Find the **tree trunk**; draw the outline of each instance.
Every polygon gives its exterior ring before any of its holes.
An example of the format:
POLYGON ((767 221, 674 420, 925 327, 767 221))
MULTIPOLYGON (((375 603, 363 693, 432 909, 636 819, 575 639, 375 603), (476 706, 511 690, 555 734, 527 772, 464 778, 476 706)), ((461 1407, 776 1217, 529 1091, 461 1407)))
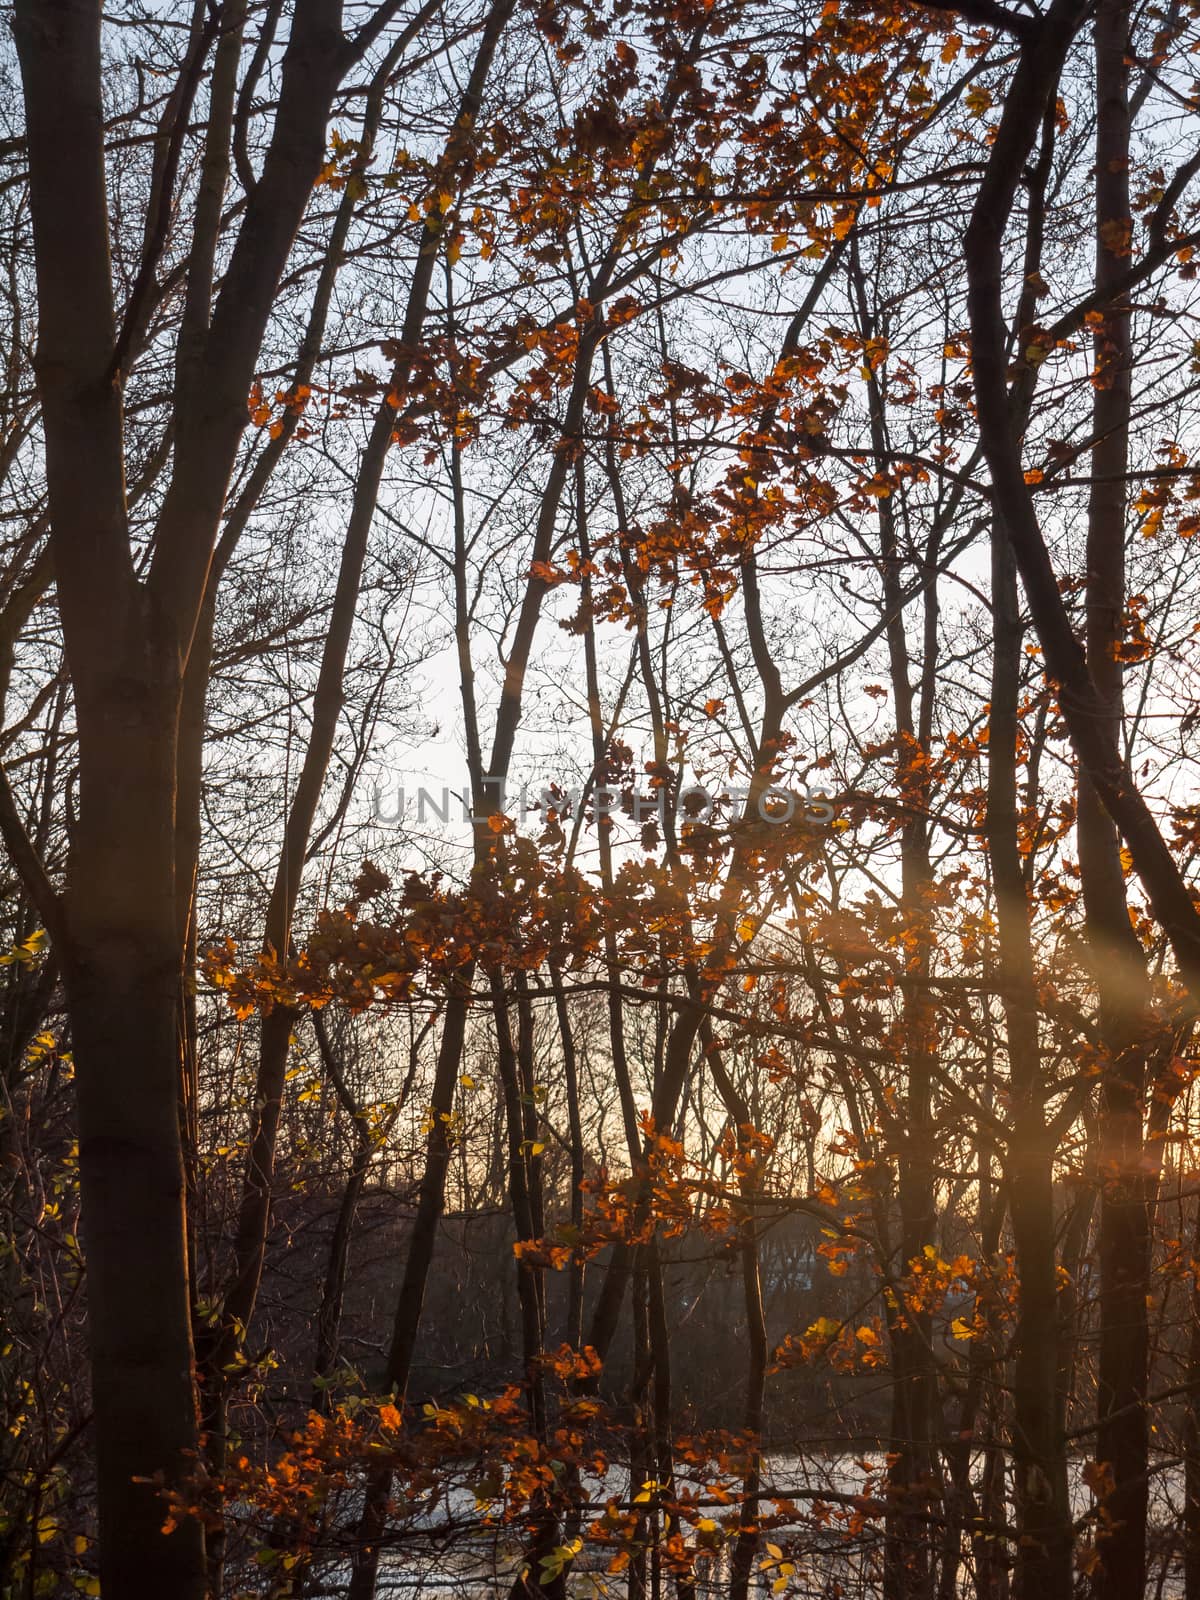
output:
POLYGON ((77 1073, 81 1191, 87 1268, 103 1592, 114 1600, 171 1595, 196 1600, 205 1592, 203 1542, 199 1523, 189 1518, 169 1537, 162 1534, 165 1510, 157 1477, 177 1486, 193 1468, 197 1440, 179 1098, 182 973, 173 890, 174 712, 170 682, 136 687, 127 679, 104 701, 88 696, 80 702, 81 745, 87 781, 69 873, 66 907, 70 946, 65 969, 77 1073))
MULTIPOLYGON (((929 904, 933 879, 929 843, 928 765, 937 641, 936 563, 926 586, 919 716, 910 671, 910 645, 904 617, 903 561, 893 500, 890 495, 878 501, 880 572, 895 720, 897 776, 906 814, 900 841, 901 888, 905 933, 902 1038, 907 1081, 903 1122, 896 1149, 900 1245, 899 1284, 890 1299, 887 1319, 893 1378, 888 1480, 891 1509, 887 1520, 883 1584, 885 1600, 933 1600, 935 1571, 926 1524, 911 1514, 925 1511, 936 1491, 937 1377, 932 1351, 932 1315, 905 1295, 901 1284, 909 1272, 922 1270, 924 1249, 936 1243, 937 1219, 933 1185, 932 1070, 936 1024, 928 992, 932 939, 929 904)), ((877 471, 887 473, 891 460, 885 392, 879 373, 869 368, 868 393, 872 451, 877 471)), ((887 331, 873 319, 856 234, 850 243, 850 275, 864 341, 887 331)))
MULTIPOLYGON (((14 18, 26 114, 38 309, 37 381, 42 403, 53 559, 79 738, 79 807, 59 928, 76 1063, 100 1520, 100 1576, 106 1600, 203 1594, 205 1557, 199 1523, 188 1517, 178 1532, 164 1537, 158 1482, 177 1483, 193 1465, 197 1440, 180 1105, 188 1100, 183 966, 188 943, 182 907, 192 892, 176 873, 177 760, 184 672, 203 599, 215 534, 247 415, 246 399, 273 296, 323 156, 327 108, 347 57, 338 0, 298 3, 282 67, 273 132, 212 312, 211 239, 194 239, 184 322, 198 343, 178 350, 173 466, 144 583, 135 570, 125 496, 123 385, 142 327, 142 285, 153 283, 163 238, 150 224, 123 332, 118 336, 110 262, 99 0, 22 0, 14 18)), ((214 174, 207 170, 196 224, 215 226, 214 174)), ((226 83, 237 52, 227 36, 223 58, 226 83)), ((194 750, 185 750, 184 775, 195 769, 194 750)))
POLYGON ((1022 637, 1014 564, 1008 546, 998 539, 992 547, 993 662, 988 742, 987 845, 997 912, 1000 988, 1005 1014, 1014 1129, 1008 1151, 1009 1202, 1020 1283, 1013 1399, 1013 1458, 1018 1527, 1016 1593, 1020 1600, 1070 1600, 1072 1589, 1072 1541, 1062 1398, 1058 1390, 1059 1356, 1053 1175, 1054 1140, 1045 1120, 1038 1013, 1028 902, 1017 833, 1016 757, 1022 637))
MULTIPOLYGON (((1151 1285, 1149 1187, 1144 1152, 1148 979, 1143 952, 1130 926, 1118 834, 1085 772, 1079 784, 1078 834, 1080 869, 1088 935, 1099 994, 1099 1032, 1106 1059, 1101 1084, 1100 1130, 1098 1457, 1111 1474, 1112 1490, 1102 1502, 1094 1592, 1099 1600, 1119 1600, 1145 1591, 1149 1421, 1146 1411, 1149 1355, 1148 1296, 1151 1285)), ((1126 507, 1131 375, 1129 299, 1116 297, 1095 336, 1092 473, 1087 539, 1086 654, 1092 680, 1104 702, 1111 740, 1118 745, 1123 715, 1122 666, 1117 653, 1123 630, 1126 595, 1126 507)), ((1132 223, 1129 197, 1128 8, 1123 0, 1100 0, 1095 23, 1097 118, 1096 155, 1096 287, 1111 295, 1125 265, 1123 250, 1132 223)))
POLYGON ((731 1556, 729 1600, 747 1600, 759 1538, 757 1523, 762 1476, 761 1435, 764 1423, 765 1386, 769 1356, 768 1335, 762 1294, 755 1212, 752 1202, 761 1187, 758 1166, 759 1154, 753 1141, 754 1121, 750 1106, 729 1075, 709 1022, 700 1027, 705 1059, 736 1139, 739 1159, 738 1189, 746 1204, 739 1220, 738 1256, 741 1272, 747 1343, 747 1366, 743 1406, 743 1427, 748 1440, 749 1458, 743 1479, 740 1530, 731 1556))
POLYGON ((1187 1357, 1186 1378, 1190 1387, 1186 1398, 1183 1431, 1185 1462, 1185 1495, 1183 1527, 1184 1600, 1200 1600, 1200 1418, 1198 1412, 1200 1389, 1200 1280, 1195 1263, 1200 1260, 1200 1198, 1197 1199, 1192 1241, 1192 1287, 1190 1297, 1190 1329, 1187 1357))
MULTIPOLYGON (((451 1154, 449 1123, 465 1038, 472 968, 459 975, 458 987, 449 997, 430 1100, 430 1112, 423 1173, 394 1322, 385 1376, 385 1384, 403 1400, 409 1380, 428 1277, 444 1203, 445 1187, 451 1154)), ((373 1600, 392 1476, 385 1468, 368 1479, 358 1530, 358 1545, 354 1552, 347 1600, 373 1600)))
POLYGON ((585 1154, 580 1105, 577 1055, 570 1011, 562 980, 561 966, 550 960, 550 974, 554 989, 555 1009, 562 1055, 569 1133, 571 1193, 569 1203, 569 1218, 574 1240, 568 1272, 567 1304, 564 1329, 567 1344, 574 1350, 580 1349, 583 1325, 586 1258, 578 1244, 581 1238, 584 1216, 582 1187, 585 1176, 585 1154))

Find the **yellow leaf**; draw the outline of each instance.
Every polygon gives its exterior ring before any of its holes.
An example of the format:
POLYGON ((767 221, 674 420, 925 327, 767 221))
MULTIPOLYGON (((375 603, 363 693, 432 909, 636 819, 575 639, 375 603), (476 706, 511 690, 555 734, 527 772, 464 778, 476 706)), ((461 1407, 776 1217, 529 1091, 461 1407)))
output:
POLYGON ((993 98, 990 91, 986 87, 975 85, 964 98, 964 102, 967 108, 974 116, 979 117, 985 114, 992 106, 993 98))

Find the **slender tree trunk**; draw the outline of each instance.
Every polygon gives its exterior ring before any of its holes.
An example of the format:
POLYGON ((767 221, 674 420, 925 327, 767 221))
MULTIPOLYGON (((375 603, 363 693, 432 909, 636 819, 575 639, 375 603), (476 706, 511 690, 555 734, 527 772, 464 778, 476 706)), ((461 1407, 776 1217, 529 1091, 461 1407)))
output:
MULTIPOLYGON (((891 497, 879 500, 880 564, 896 728, 897 770, 906 819, 901 834, 901 885, 905 931, 905 975, 903 995, 903 1045, 907 1076, 903 1129, 897 1153, 900 1256, 899 1279, 923 1267, 925 1247, 936 1243, 937 1223, 933 1181, 932 1068, 935 1023, 928 988, 931 955, 930 892, 933 881, 929 849, 927 769, 931 727, 933 676, 937 645, 935 589, 927 591, 920 715, 918 723, 904 614, 900 547, 891 497)), ((937 1379, 932 1350, 932 1315, 913 1298, 903 1304, 893 1297, 888 1318, 893 1377, 889 1489, 894 1508, 888 1517, 884 1567, 884 1600, 932 1600, 935 1566, 925 1524, 911 1513, 928 1509, 936 1497, 937 1379)), ((890 463, 884 392, 874 371, 869 382, 872 445, 878 471, 887 472, 890 463)), ((850 250, 863 337, 874 336, 855 239, 850 250)))
POLYGON ((313 1364, 312 1410, 327 1413, 330 1405, 330 1381, 336 1369, 339 1350, 341 1323, 355 1218, 374 1152, 369 1126, 365 1122, 356 1126, 354 1159, 340 1201, 322 1287, 322 1296, 317 1318, 317 1333, 313 1364))
MULTIPOLYGON (((633 1362, 629 1394, 630 1420, 630 1500, 636 1504, 638 1495, 649 1492, 643 1487, 654 1479, 654 1469, 647 1401, 652 1372, 652 1357, 650 1345, 648 1290, 642 1246, 634 1248, 631 1266, 631 1307, 633 1362)), ((640 1509, 634 1529, 626 1585, 627 1600, 645 1600, 649 1590, 647 1549, 649 1530, 649 1512, 640 1509)))
MULTIPOLYGON (((528 1002, 518 994, 519 1044, 514 1048, 505 986, 498 970, 488 974, 497 1044, 497 1059, 506 1114, 509 1196, 519 1246, 531 1243, 542 1235, 539 1163, 535 1150, 536 1114, 532 1096, 531 1029, 528 1002)), ((544 1445, 547 1439, 547 1400, 543 1364, 545 1321, 543 1270, 519 1252, 516 1267, 522 1342, 522 1361, 531 1432, 544 1445)), ((532 1500, 529 1549, 512 1589, 513 1600, 534 1600, 538 1597, 561 1597, 566 1593, 563 1574, 543 1583, 540 1576, 542 1559, 558 1544, 558 1521, 542 1493, 532 1500)))
MULTIPOLYGON (((539 1237, 531 1177, 532 1151, 525 1114, 523 1088, 509 1022, 507 1000, 501 975, 493 970, 489 977, 497 1042, 497 1059, 506 1113, 509 1199, 519 1245, 527 1245, 539 1237)), ((518 1299, 521 1312, 523 1371, 533 1436, 544 1440, 546 1431, 545 1386, 541 1363, 543 1351, 543 1324, 540 1270, 518 1253, 517 1264, 518 1299)))
MULTIPOLYGON (((673 1508, 677 1493, 674 1456, 671 1350, 664 1289, 662 1256, 657 1237, 647 1245, 648 1334, 653 1367, 653 1408, 656 1473, 662 1499, 667 1503, 664 1527, 668 1538, 681 1531, 679 1515, 673 1508)), ((677 1600, 692 1600, 695 1590, 694 1576, 682 1571, 675 1578, 677 1600)))
POLYGON ((1184 1600, 1200 1600, 1200 1273, 1195 1265, 1200 1259, 1200 1198, 1196 1198, 1192 1243, 1192 1287, 1190 1297, 1190 1328, 1187 1357, 1186 1377, 1191 1387, 1187 1396, 1183 1431, 1185 1462, 1183 1537, 1184 1600))
MULTIPOLYGON (((738 1253, 741 1273, 747 1344, 747 1365, 743 1406, 743 1427, 747 1437, 750 1457, 743 1480, 740 1518, 741 1526, 733 1551, 730 1572, 730 1600, 747 1600, 759 1538, 757 1522, 762 1475, 761 1439, 765 1413, 765 1386, 769 1354, 768 1337, 762 1294, 754 1208, 749 1203, 739 1224, 738 1253)), ((759 1190, 758 1153, 753 1142, 754 1122, 750 1105, 731 1079, 709 1022, 700 1027, 705 1059, 736 1138, 739 1161, 739 1191, 744 1201, 751 1202, 759 1190)))
MULTIPOLYGON (((970 1530, 975 1600, 1002 1600, 1004 1564, 1000 1545, 991 1528, 1003 1520, 997 1510, 996 1488, 1003 1483, 1004 1457, 999 1440, 1000 1422, 994 1377, 1004 1358, 995 1334, 970 1341, 968 1374, 959 1414, 958 1432, 946 1449, 954 1496, 945 1518, 938 1600, 955 1600, 960 1593, 961 1549, 964 1530, 970 1530), (979 1493, 972 1480, 973 1456, 980 1447, 978 1436, 981 1412, 986 1432, 982 1441, 983 1466, 979 1493)), ((991 1182, 981 1175, 980 1190, 981 1243, 980 1260, 988 1272, 982 1292, 977 1294, 976 1306, 988 1325, 994 1327, 999 1298, 993 1276, 998 1263, 999 1238, 1007 1208, 1003 1198, 993 1198, 991 1182)), ((980 1167, 986 1169, 987 1156, 982 1157, 980 1167)))
MULTIPOLYGON (((448 999, 430 1100, 430 1111, 423 1172, 396 1311, 384 1382, 403 1400, 410 1376, 429 1271, 433 1257, 438 1225, 444 1208, 445 1185, 452 1151, 448 1130, 465 1038, 472 968, 462 972, 448 999)), ((373 1600, 392 1476, 385 1469, 367 1480, 346 1600, 373 1600)))
MULTIPOLYGON (((576 1242, 581 1238, 583 1223, 583 1183, 585 1175, 585 1155, 580 1106, 577 1056, 569 1006, 563 986, 561 968, 552 962, 550 969, 563 1063, 569 1134, 571 1191, 569 1202, 570 1225, 576 1242)), ((565 1330, 566 1341, 572 1349, 579 1350, 582 1337, 586 1260, 580 1249, 573 1246, 569 1268, 565 1330)))
MULTIPOLYGON (((1078 1371, 1080 1342, 1078 1285, 1082 1265, 1086 1256, 1096 1198, 1094 1190, 1082 1192, 1070 1207, 1065 1225, 1061 1228, 1060 1262, 1062 1273, 1059 1297, 1059 1387, 1063 1398, 1064 1422, 1070 1426, 1078 1371)), ((1094 1163, 1094 1155, 1089 1159, 1090 1147, 1084 1158, 1085 1167, 1094 1163)))
MULTIPOLYGON (((1106 1058, 1101 1084, 1099 1260, 1100 1298, 1097 1454, 1111 1474, 1112 1492, 1103 1500, 1094 1591, 1098 1600, 1118 1600, 1145 1591, 1149 1423, 1146 1406, 1149 1360, 1148 1297, 1151 1285, 1149 1190, 1144 1148, 1148 987, 1144 955, 1129 922, 1118 835, 1085 772, 1080 777, 1078 827, 1080 869, 1089 940, 1098 981, 1100 1037, 1106 1058)), ((1129 302, 1119 298, 1108 308, 1095 340, 1094 443, 1087 543, 1086 650, 1091 677, 1106 707, 1112 741, 1121 739, 1123 670, 1118 655, 1126 598, 1126 503, 1132 355, 1129 302)), ((1097 116, 1096 163, 1096 287, 1111 294, 1123 270, 1132 226, 1129 190, 1128 7, 1124 0, 1100 0, 1095 25, 1097 116)))
POLYGON ((1019 615, 1015 569, 1008 545, 998 540, 993 543, 993 659, 988 744, 987 844, 997 911, 1000 987, 1005 1015, 1013 1111, 1013 1131, 1007 1158, 1009 1202, 1020 1283, 1015 1374, 1013 1384, 1013 1453, 1018 1532, 1015 1590, 1019 1600, 1069 1600, 1072 1593, 1072 1541, 1062 1398, 1058 1388, 1059 1357, 1052 1134, 1045 1121, 1038 1016, 1028 902, 1017 835, 1017 785, 1018 701, 1023 632, 1019 615))
MULTIPOLYGON (((668 1039, 662 1075, 652 1098, 651 1115, 656 1128, 670 1128, 673 1124, 695 1042, 699 1031, 702 1013, 696 1004, 688 1004, 680 1008, 668 1039)), ((602 1363, 607 1357, 618 1329, 624 1298, 636 1265, 637 1248, 620 1242, 614 1248, 607 1264, 592 1315, 588 1340, 602 1363)), ((634 1217, 634 1227, 639 1229, 649 1215, 650 1200, 648 1194, 638 1201, 634 1217)), ((645 1171, 645 1150, 639 1155, 638 1166, 645 1171)))

